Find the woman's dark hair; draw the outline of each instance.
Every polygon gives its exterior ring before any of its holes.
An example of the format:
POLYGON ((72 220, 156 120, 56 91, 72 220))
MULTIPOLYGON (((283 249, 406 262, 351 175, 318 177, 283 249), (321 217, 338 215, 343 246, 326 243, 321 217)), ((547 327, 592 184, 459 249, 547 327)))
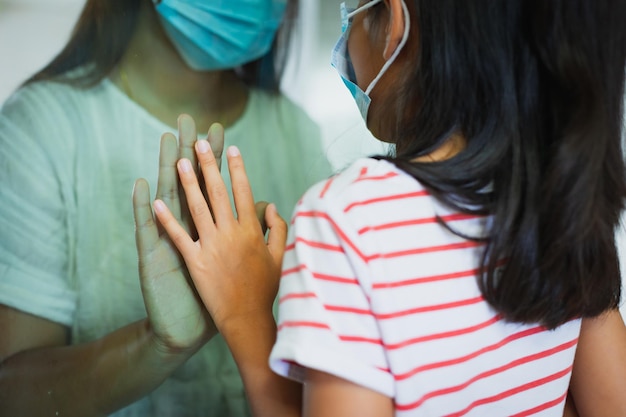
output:
POLYGON ((404 91, 389 98, 383 107, 400 109, 394 134, 395 155, 388 159, 423 183, 438 200, 465 212, 492 215, 479 283, 484 298, 508 321, 529 323, 538 322, 551 329, 573 318, 597 316, 605 310, 618 307, 620 299, 620 271, 614 236, 626 195, 626 181, 621 142, 626 44, 626 2, 603 0, 405 0, 417 17, 419 40, 416 65, 405 75, 404 91), (454 133, 460 134, 468 141, 465 149, 451 159, 434 163, 418 163, 410 161, 435 149, 454 133))
MULTIPOLYGON (((90 87, 100 82, 103 78, 107 77, 120 61, 129 43, 137 24, 142 3, 150 0, 88 0, 68 42, 62 51, 46 66, 25 82, 25 84, 42 80, 53 80, 70 84, 79 87, 90 87), (76 76, 68 77, 68 72, 81 67, 87 69, 76 76)), ((289 45, 298 7, 298 0, 289 0, 283 22, 270 51, 262 57, 236 69, 237 74, 246 84, 276 93, 279 91, 280 82, 288 55, 289 45)))

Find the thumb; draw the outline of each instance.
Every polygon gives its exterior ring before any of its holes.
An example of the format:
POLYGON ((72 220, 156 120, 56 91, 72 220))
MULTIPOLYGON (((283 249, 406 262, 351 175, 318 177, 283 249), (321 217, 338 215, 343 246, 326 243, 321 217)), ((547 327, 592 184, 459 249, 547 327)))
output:
POLYGON ((265 218, 266 214, 266 210, 269 205, 269 203, 264 201, 260 201, 255 203, 255 206, 256 216, 261 226, 263 235, 267 232, 268 226, 265 218))
POLYGON ((159 235, 156 222, 154 221, 150 197, 149 184, 144 178, 136 180, 133 190, 132 197, 135 227, 135 240, 140 263, 143 262, 144 258, 156 244, 159 239, 159 235))
POLYGON ((270 253, 274 259, 275 263, 280 267, 281 266, 286 244, 287 234, 287 224, 278 213, 275 204, 269 204, 265 211, 265 220, 270 231, 267 245, 270 253))

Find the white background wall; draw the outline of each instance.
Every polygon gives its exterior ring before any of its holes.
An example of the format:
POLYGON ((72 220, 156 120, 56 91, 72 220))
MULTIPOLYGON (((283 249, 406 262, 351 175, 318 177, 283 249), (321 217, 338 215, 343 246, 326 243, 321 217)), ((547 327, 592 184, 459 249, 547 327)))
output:
POLYGON ((19 84, 52 59, 66 42, 85 0, 0 0, 0 103, 4 100, 19 84))
MULTIPOLYGON (((385 152, 386 148, 369 135, 348 92, 329 63, 330 51, 340 33, 339 0, 301 0, 302 8, 300 24, 301 43, 295 49, 297 60, 292 62, 285 86, 286 93, 305 108, 321 126, 329 158, 335 167, 339 169, 358 156, 385 152)), ((26 78, 49 61, 66 42, 85 0, 0 0, 0 104, 26 78)), ((622 232, 617 236, 621 259, 626 260, 626 233, 622 232)), ((626 304, 621 310, 626 318, 626 304)))

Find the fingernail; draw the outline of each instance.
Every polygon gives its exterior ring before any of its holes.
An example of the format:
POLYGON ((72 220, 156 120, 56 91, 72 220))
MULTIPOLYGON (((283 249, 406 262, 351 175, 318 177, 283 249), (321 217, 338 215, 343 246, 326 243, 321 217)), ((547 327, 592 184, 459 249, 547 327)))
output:
POLYGON ((235 146, 229 146, 227 150, 227 155, 233 157, 235 157, 240 155, 240 153, 239 149, 235 146))
POLYGON ((165 209, 165 204, 160 200, 155 200, 153 204, 154 210, 159 213, 164 211, 165 209))
POLYGON ((196 143, 196 147, 199 153, 206 153, 211 150, 209 142, 205 140, 198 140, 196 143))
POLYGON ((186 173, 191 171, 192 169, 192 167, 190 161, 187 159, 181 159, 179 162, 179 167, 181 171, 186 173))

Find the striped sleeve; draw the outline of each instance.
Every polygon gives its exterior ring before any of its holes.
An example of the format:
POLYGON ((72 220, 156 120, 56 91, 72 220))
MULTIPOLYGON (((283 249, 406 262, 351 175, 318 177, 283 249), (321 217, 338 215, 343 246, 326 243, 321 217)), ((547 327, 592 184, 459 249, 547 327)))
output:
POLYGON ((327 183, 314 188, 307 194, 294 213, 288 245, 286 249, 279 294, 278 337, 270 358, 270 365, 275 372, 300 381, 303 368, 319 370, 350 381, 391 397, 395 395, 393 378, 390 374, 377 323, 371 309, 369 295, 371 287, 369 267, 359 254, 359 244, 358 235, 341 212, 332 210, 323 198, 319 198, 318 194, 323 193, 327 183))

